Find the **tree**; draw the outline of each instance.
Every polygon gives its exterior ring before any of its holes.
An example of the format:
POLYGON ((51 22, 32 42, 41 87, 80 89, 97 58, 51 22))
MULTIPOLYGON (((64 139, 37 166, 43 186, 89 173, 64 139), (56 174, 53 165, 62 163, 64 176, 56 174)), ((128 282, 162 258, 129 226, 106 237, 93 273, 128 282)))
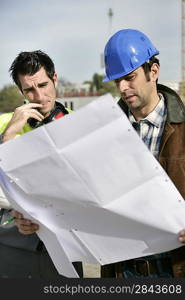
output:
POLYGON ((90 81, 90 90, 98 92, 99 95, 104 95, 102 94, 110 93, 114 96, 118 96, 118 92, 116 87, 114 81, 104 82, 103 81, 104 76, 99 74, 95 73, 92 78, 92 81, 90 81))
POLYGON ((100 75, 96 73, 93 75, 92 82, 93 87, 97 88, 96 89, 96 91, 98 91, 103 88, 103 84, 102 79, 103 81, 103 75, 100 75))
POLYGON ((12 85, 3 86, 5 87, 0 90, 0 111, 1 113, 14 111, 16 107, 17 107, 23 104, 22 99, 23 101, 24 97, 20 92, 16 86, 12 85))

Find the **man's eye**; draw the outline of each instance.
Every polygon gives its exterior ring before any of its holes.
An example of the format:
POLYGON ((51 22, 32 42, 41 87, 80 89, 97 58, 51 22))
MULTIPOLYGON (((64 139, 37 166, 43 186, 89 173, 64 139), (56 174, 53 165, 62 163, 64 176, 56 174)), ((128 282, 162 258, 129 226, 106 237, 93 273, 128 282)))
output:
POLYGON ((136 76, 129 76, 131 77, 127 77, 126 80, 129 81, 133 80, 135 77, 136 76))
POLYGON ((44 84, 40 84, 39 87, 41 88, 47 86, 47 83, 42 83, 44 84))
POLYGON ((25 92, 28 93, 32 91, 33 89, 31 87, 30 89, 26 89, 25 92))

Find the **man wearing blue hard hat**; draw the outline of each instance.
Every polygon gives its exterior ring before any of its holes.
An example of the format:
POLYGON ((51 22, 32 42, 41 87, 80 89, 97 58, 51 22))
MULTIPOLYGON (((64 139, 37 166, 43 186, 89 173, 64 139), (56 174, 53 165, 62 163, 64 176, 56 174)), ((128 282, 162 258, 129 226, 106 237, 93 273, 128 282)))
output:
MULTIPOLYGON (((106 76, 104 81, 114 80, 121 95, 121 99, 117 102, 121 108, 127 115, 133 126, 149 149, 160 163, 174 183, 181 194, 185 199, 185 170, 184 166, 185 160, 185 107, 177 93, 171 89, 163 85, 157 84, 160 70, 159 60, 155 57, 160 53, 145 34, 137 30, 131 29, 126 29, 119 31, 112 36, 107 43, 105 49, 105 60, 106 76)), ((179 248, 165 253, 138 258, 117 263, 103 266, 101 270, 102 277, 122 277, 126 278, 131 277, 185 277, 185 245, 179 248)), ((182 229, 177 238, 183 244, 185 244, 185 229, 182 229)))

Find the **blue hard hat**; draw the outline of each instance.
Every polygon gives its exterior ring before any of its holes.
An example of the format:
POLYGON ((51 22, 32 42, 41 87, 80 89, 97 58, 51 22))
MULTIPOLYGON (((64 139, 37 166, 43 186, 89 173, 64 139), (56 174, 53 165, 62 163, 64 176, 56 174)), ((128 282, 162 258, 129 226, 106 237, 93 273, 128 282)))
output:
POLYGON ((137 30, 131 29, 125 29, 117 32, 110 38, 105 47, 104 53, 106 76, 103 81, 105 82, 112 80, 117 79, 128 74, 133 71, 139 67, 147 61, 153 56, 154 56, 160 53, 151 42, 147 36, 143 33, 137 30))

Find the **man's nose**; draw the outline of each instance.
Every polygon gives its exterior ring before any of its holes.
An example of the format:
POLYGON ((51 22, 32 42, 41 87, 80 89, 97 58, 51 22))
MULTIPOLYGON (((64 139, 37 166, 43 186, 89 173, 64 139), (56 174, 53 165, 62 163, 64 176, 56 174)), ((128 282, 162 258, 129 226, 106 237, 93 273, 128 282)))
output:
POLYGON ((41 90, 37 88, 35 91, 35 100, 38 101, 38 102, 42 100, 42 94, 41 90))

